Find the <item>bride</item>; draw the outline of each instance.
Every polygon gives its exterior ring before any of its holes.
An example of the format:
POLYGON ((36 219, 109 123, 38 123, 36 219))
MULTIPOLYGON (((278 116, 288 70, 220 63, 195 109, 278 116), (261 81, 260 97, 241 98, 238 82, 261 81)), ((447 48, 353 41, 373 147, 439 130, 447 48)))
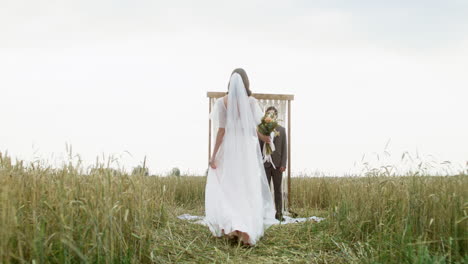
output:
POLYGON ((249 82, 246 72, 240 68, 233 71, 229 82, 227 95, 217 100, 211 113, 211 120, 217 133, 215 147, 209 163, 210 167, 208 173, 205 196, 205 220, 212 234, 217 237, 226 236, 233 239, 237 239, 246 245, 254 245, 263 235, 266 228, 275 223, 273 202, 264 169, 258 138, 268 143, 270 138, 257 132, 256 128, 263 115, 257 100, 250 96, 249 82))

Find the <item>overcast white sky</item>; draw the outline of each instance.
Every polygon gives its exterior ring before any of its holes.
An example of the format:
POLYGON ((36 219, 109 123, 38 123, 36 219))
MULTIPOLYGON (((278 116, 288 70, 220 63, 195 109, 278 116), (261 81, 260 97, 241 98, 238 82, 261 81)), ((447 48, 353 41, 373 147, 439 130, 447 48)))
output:
POLYGON ((207 166, 208 91, 225 91, 230 72, 237 67, 246 68, 253 92, 294 94, 292 137, 293 171, 297 173, 318 171, 336 174, 348 173, 364 154, 381 153, 390 139, 388 150, 396 162, 404 151, 432 156, 439 161, 448 160, 463 167, 468 160, 468 73, 468 2, 463 0, 423 1, 165 1, 35 1, 1 0, 0 5, 0 90, 1 106, 0 151, 6 150, 15 157, 32 160, 38 157, 52 160, 65 152, 65 143, 72 144, 74 152, 79 153, 86 162, 92 162, 101 154, 120 156, 122 166, 129 168, 140 164, 146 154, 151 172, 160 174, 178 166, 181 170, 203 173, 207 166))

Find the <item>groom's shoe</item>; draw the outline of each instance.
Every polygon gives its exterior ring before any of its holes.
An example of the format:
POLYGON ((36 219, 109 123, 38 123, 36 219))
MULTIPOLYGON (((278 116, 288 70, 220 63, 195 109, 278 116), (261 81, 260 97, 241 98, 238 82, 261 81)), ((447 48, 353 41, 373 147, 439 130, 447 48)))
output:
POLYGON ((275 218, 281 222, 285 221, 285 219, 284 219, 282 214, 277 212, 275 215, 275 218))

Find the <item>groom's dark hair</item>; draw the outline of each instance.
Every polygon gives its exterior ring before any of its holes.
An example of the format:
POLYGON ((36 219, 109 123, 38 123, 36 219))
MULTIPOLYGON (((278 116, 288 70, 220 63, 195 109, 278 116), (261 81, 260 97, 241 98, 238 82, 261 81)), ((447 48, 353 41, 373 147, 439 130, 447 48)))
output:
MULTIPOLYGON (((237 73, 240 75, 243 81, 244 86, 248 96, 251 96, 252 93, 250 89, 250 85, 249 80, 247 74, 245 70, 241 68, 235 68, 231 74, 232 77, 232 74, 237 73)), ((229 82, 228 84, 228 90, 229 88, 229 82)))
POLYGON ((273 110, 274 111, 276 116, 278 115, 278 110, 275 108, 277 107, 271 106, 267 108, 265 112, 265 113, 271 111, 269 110, 273 110))

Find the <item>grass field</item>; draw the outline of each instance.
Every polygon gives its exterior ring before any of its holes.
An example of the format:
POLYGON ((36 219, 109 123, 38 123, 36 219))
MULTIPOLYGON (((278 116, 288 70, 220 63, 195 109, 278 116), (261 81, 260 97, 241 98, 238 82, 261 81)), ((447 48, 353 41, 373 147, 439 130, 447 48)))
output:
POLYGON ((442 177, 438 176, 389 176, 369 175, 365 177, 311 178, 293 178, 292 185, 291 209, 301 216, 317 215, 326 218, 324 222, 295 224, 271 227, 255 248, 247 248, 223 239, 213 238, 206 227, 177 219, 178 215, 185 213, 203 215, 205 177, 153 177, 120 173, 99 166, 87 174, 76 164, 70 164, 59 169, 54 169, 35 163, 27 165, 21 162, 12 162, 8 156, 0 153, 0 263, 244 263, 468 263, 468 177, 464 175, 442 177))

